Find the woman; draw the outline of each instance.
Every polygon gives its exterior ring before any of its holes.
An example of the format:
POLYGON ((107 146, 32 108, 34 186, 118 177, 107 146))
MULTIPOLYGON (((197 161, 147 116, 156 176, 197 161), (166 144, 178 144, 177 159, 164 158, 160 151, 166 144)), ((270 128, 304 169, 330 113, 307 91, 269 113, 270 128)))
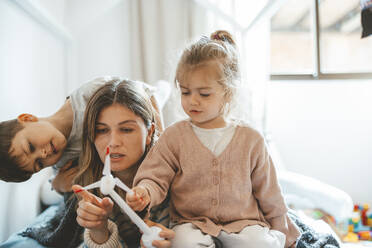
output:
MULTIPOLYGON (((82 142, 82 153, 79 163, 79 171, 75 182, 83 186, 98 181, 102 176, 103 163, 105 159, 106 148, 110 147, 110 157, 112 174, 130 187, 140 164, 155 140, 156 136, 154 118, 154 112, 150 99, 143 90, 130 80, 118 80, 107 83, 94 94, 87 105, 84 120, 82 142)), ((85 228, 84 242, 88 247, 97 244, 103 244, 109 247, 119 247, 120 243, 112 243, 119 235, 124 243, 130 247, 139 247, 140 234, 138 229, 125 214, 120 213, 120 209, 107 197, 103 198, 99 190, 95 189, 90 193, 86 191, 79 193, 81 197, 77 211, 77 221, 79 225, 85 228)), ((170 239, 174 237, 174 232, 161 226, 163 230, 159 235, 166 239, 162 241, 154 241, 153 245, 157 247, 170 247, 170 239)), ((117 190, 124 199, 125 195, 123 191, 117 190)), ((72 188, 76 190, 80 189, 78 185, 72 188)), ((159 211, 163 211, 165 207, 159 207, 159 211)), ((144 215, 146 211, 140 214, 144 215)))

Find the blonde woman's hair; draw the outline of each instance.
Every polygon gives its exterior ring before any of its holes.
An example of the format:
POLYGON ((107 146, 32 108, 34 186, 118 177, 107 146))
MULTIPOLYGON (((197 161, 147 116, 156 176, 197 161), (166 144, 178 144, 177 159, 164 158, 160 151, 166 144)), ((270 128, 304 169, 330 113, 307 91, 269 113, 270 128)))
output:
MULTIPOLYGON (((74 182, 80 185, 87 185, 99 180, 102 176, 103 164, 96 150, 94 142, 96 135, 96 125, 100 112, 105 108, 114 104, 119 104, 126 107, 136 115, 142 118, 147 129, 150 130, 152 125, 154 122, 155 111, 152 105, 150 98, 140 85, 139 87, 137 82, 126 80, 112 80, 96 91, 89 101, 86 108, 83 125, 82 146, 82 151, 79 160, 79 172, 75 178, 74 182)), ((136 165, 140 164, 157 137, 157 133, 154 130, 150 145, 148 145, 142 157, 137 161, 136 165)), ((93 192, 98 195, 102 196, 98 189, 93 192)))
POLYGON ((235 97, 236 93, 236 89, 240 80, 240 72, 238 60, 238 54, 235 42, 230 33, 223 30, 219 30, 212 33, 209 38, 207 36, 203 36, 197 41, 191 44, 183 50, 183 52, 177 66, 175 78, 175 83, 177 87, 180 81, 182 81, 186 74, 191 71, 200 66, 202 66, 210 62, 217 62, 220 70, 221 78, 218 82, 224 87, 226 99, 226 103, 223 110, 224 114, 228 114, 231 103, 235 97))

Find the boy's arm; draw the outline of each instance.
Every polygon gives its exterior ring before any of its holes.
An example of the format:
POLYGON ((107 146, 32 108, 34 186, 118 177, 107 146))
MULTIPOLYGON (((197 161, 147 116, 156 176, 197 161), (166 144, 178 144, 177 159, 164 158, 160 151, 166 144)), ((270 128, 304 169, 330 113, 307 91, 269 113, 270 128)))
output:
POLYGON ((71 188, 73 184, 73 180, 79 170, 77 166, 78 166, 78 159, 74 159, 76 160, 71 160, 66 163, 63 167, 58 170, 57 174, 52 180, 52 186, 57 192, 62 194, 65 193, 70 192, 73 190, 71 188))

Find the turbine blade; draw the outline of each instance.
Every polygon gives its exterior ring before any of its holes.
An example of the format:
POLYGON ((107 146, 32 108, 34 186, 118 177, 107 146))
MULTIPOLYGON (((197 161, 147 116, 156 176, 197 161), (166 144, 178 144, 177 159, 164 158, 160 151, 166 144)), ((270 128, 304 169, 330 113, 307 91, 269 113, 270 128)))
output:
POLYGON ((134 192, 126 185, 119 179, 117 178, 115 178, 115 184, 119 187, 125 191, 130 194, 134 194, 134 192))
POLYGON ((100 187, 101 181, 100 181, 93 183, 84 187, 82 188, 86 190, 87 190, 100 187))
POLYGON ((105 161, 103 170, 102 174, 106 176, 109 175, 111 175, 111 169, 110 158, 109 147, 107 147, 105 161))

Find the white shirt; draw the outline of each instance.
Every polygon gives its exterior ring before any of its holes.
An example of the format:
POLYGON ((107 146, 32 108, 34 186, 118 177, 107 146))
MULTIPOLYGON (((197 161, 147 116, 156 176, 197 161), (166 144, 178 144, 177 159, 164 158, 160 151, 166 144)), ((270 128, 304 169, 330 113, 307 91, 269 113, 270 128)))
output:
POLYGON ((226 127, 221 128, 209 129, 201 128, 195 125, 190 121, 192 128, 196 135, 204 146, 206 147, 216 156, 220 155, 231 141, 235 132, 236 126, 236 124, 232 122, 228 122, 226 127))

